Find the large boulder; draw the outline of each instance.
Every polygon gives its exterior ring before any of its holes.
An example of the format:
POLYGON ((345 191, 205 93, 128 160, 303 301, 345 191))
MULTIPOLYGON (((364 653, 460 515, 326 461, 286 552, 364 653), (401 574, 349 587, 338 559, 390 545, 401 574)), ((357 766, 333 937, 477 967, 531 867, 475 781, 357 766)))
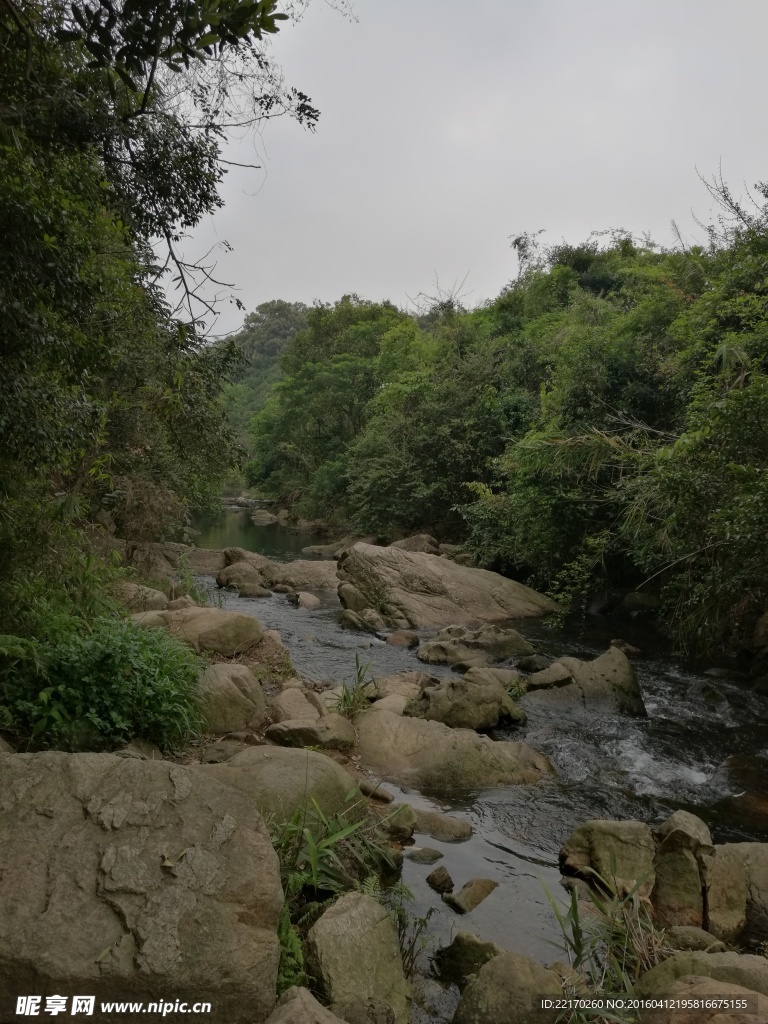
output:
POLYGON ((316 1000, 309 990, 303 987, 292 987, 283 993, 279 1000, 275 1009, 265 1024, 346 1024, 316 1000))
POLYGON ((331 1009, 345 1020, 357 1022, 407 1024, 410 987, 404 976, 397 931, 387 911, 379 902, 362 893, 352 892, 344 895, 324 913, 309 931, 306 944, 308 967, 331 1009))
POLYGON ((187 565, 191 572, 208 575, 216 575, 224 568, 227 563, 224 551, 215 549, 190 548, 185 557, 187 565))
POLYGON ((316 560, 296 560, 288 562, 277 562, 257 553, 240 548, 227 548, 224 552, 228 565, 246 561, 260 574, 266 586, 273 587, 278 585, 289 586, 295 590, 313 590, 336 589, 337 583, 335 563, 316 560))
POLYGON ((491 678, 482 678, 478 681, 468 680, 466 676, 458 679, 450 678, 442 680, 436 685, 424 687, 418 696, 407 703, 403 711, 404 715, 443 723, 453 728, 484 730, 496 727, 502 717, 514 717, 514 707, 503 685, 498 681, 491 678))
POLYGON ((272 815, 278 820, 287 821, 297 809, 317 804, 323 813, 330 816, 350 806, 349 796, 355 787, 351 776, 338 764, 329 757, 319 752, 295 748, 272 746, 251 746, 236 754, 225 763, 200 767, 204 771, 214 773, 224 782, 244 792, 261 814, 272 815))
POLYGON ((547 758, 524 742, 496 742, 467 729, 452 729, 438 722, 405 717, 385 711, 368 710, 357 716, 354 723, 358 734, 358 745, 363 761, 384 777, 395 779, 426 789, 465 790, 509 784, 519 784, 536 782, 552 774, 553 770, 547 758))
MULTIPOLYGON (((204 769, 105 754, 47 752, 0 756, 0 1019, 11 1020, 19 992, 85 992, 99 999, 167 1000, 170 994, 213 1002, 218 1018, 232 1024, 263 1022, 273 1008, 280 950, 276 930, 283 903, 278 861, 253 800, 204 769)), ((171 1012, 163 1019, 177 1022, 187 1018, 171 1012)), ((104 1020, 117 1021, 125 1018, 101 1015, 104 1020)))
POLYGON ((480 968, 476 976, 470 979, 463 992, 453 1019, 453 1024, 547 1024, 557 1019, 559 1010, 541 1010, 541 999, 562 997, 561 979, 555 971, 549 970, 527 956, 517 953, 503 952, 494 956, 480 968))
POLYGON ((258 681, 246 666, 235 663, 211 664, 201 675, 199 684, 203 710, 208 731, 217 734, 257 728, 264 722, 266 715, 265 699, 258 681))
POLYGON ((528 654, 534 651, 533 646, 523 639, 517 631, 489 625, 476 630, 470 630, 463 626, 451 626, 440 631, 433 640, 422 642, 417 652, 417 659, 430 664, 448 664, 454 666, 483 666, 493 662, 503 661, 517 654, 528 654))
POLYGON ((265 587, 263 578, 257 569, 249 561, 241 561, 224 567, 218 573, 216 582, 219 587, 236 587, 242 597, 258 597, 270 593, 265 587))
POLYGON ((296 720, 315 721, 321 716, 317 707, 307 699, 306 695, 302 689, 295 687, 288 687, 275 696, 270 703, 270 712, 273 722, 277 723, 296 720))
POLYGON ((394 542, 389 546, 411 552, 419 552, 434 555, 441 554, 439 541, 430 535, 426 534, 417 534, 394 542))
POLYGON ((112 593, 117 600, 132 612, 164 610, 168 607, 168 599, 164 592, 125 580, 119 580, 111 587, 112 593))
POLYGON ((681 810, 676 812, 654 831, 656 846, 654 861, 655 882, 652 899, 658 922, 664 926, 686 926, 703 927, 705 912, 704 899, 709 867, 714 851, 709 830, 703 821, 690 813, 681 810))
POLYGON ((570 657, 561 658, 558 663, 571 675, 573 681, 561 680, 565 685, 552 683, 548 688, 535 689, 525 695, 523 708, 537 706, 558 707, 574 703, 589 710, 600 711, 606 709, 627 714, 645 715, 646 711, 634 669, 624 653, 616 647, 610 647, 605 653, 590 662, 570 657))
POLYGON ((732 952, 711 953, 700 951, 682 951, 674 954, 641 976, 636 985, 636 994, 642 996, 649 996, 666 993, 676 980, 689 976, 710 978, 718 982, 741 987, 768 997, 768 959, 762 956, 732 952))
POLYGON ((451 624, 472 625, 478 622, 499 622, 512 618, 538 617, 557 610, 554 602, 517 582, 488 571, 459 565, 449 559, 390 547, 383 548, 365 544, 356 544, 339 558, 338 577, 340 582, 353 584, 368 606, 381 613, 392 628, 440 627, 451 624))
POLYGON ((271 725, 266 732, 267 739, 282 746, 295 747, 312 747, 324 749, 347 749, 355 746, 356 734, 354 728, 348 719, 338 714, 330 713, 314 721, 304 719, 294 720, 287 720, 271 725))
POLYGON ((260 642, 264 634, 261 626, 256 618, 242 613, 209 607, 195 607, 175 611, 136 613, 132 617, 138 624, 150 628, 165 628, 174 636, 190 645, 196 652, 209 651, 230 657, 244 653, 260 642))
POLYGON ((757 843, 720 844, 714 847, 714 856, 708 866, 707 911, 707 929, 723 941, 746 940, 757 942, 768 942, 768 844, 757 843))
POLYGON ((370 690, 370 696, 372 700, 377 701, 387 697, 395 695, 402 696, 408 699, 416 698, 425 687, 437 685, 441 682, 438 678, 421 671, 408 671, 376 678, 370 690))
POLYGON ((590 820, 577 828, 568 839, 560 852, 560 867, 564 873, 578 876, 590 881, 595 881, 595 874, 620 892, 628 892, 636 887, 641 896, 650 896, 655 882, 654 862, 655 846, 651 829, 644 823, 637 821, 590 820))

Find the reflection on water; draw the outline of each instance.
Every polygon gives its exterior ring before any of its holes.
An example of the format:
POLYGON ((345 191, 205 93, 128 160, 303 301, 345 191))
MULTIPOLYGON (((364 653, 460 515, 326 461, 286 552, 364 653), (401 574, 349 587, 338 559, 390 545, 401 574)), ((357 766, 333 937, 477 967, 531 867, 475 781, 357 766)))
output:
MULTIPOLYGON (((634 662, 649 717, 632 718, 612 713, 597 713, 578 706, 569 709, 531 708, 526 728, 497 733, 497 738, 525 738, 549 757, 558 772, 555 781, 470 794, 403 792, 405 799, 467 814, 477 831, 469 842, 447 845, 419 836, 418 842, 444 851, 444 863, 458 887, 474 876, 495 878, 500 887, 467 918, 458 919, 425 884, 428 868, 406 861, 403 878, 415 894, 417 914, 436 907, 429 929, 438 941, 448 941, 456 928, 467 928, 510 949, 525 952, 545 962, 558 958, 551 944, 559 935, 542 883, 561 896, 556 854, 574 827, 591 818, 635 818, 657 823, 680 806, 700 815, 711 826, 716 841, 768 840, 768 795, 743 793, 756 778, 763 787, 768 776, 766 761, 755 756, 768 753, 768 700, 750 691, 743 680, 710 679, 667 655, 659 637, 628 621, 621 626, 621 636, 644 652, 634 662)), ((319 592, 321 607, 313 612, 294 608, 281 595, 249 600, 227 591, 225 606, 256 615, 265 627, 279 630, 299 674, 312 681, 352 682, 356 653, 374 676, 422 668, 412 651, 388 645, 372 636, 339 629, 340 607, 335 592, 319 592)), ((244 513, 231 513, 197 537, 199 546, 240 546, 286 560, 301 557, 300 548, 319 541, 275 527, 255 527, 244 513)), ((517 622, 516 627, 544 653, 554 657, 567 654, 590 658, 604 651, 617 632, 617 624, 598 619, 586 624, 555 626, 545 620, 517 622)), ((429 666, 436 675, 451 674, 445 667, 429 666)))
POLYGON ((314 557, 302 553, 302 548, 324 542, 314 534, 297 532, 278 524, 258 526, 253 523, 248 509, 233 509, 215 517, 201 519, 194 525, 200 532, 195 538, 195 546, 202 548, 222 549, 229 547, 241 547, 247 550, 259 552, 270 558, 280 561, 314 557))

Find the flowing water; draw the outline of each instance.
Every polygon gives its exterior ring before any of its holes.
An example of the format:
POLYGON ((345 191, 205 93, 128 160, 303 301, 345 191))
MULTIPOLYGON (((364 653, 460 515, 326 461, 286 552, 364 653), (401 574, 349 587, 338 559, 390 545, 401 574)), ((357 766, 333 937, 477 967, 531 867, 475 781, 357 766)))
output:
MULTIPOLYGON (((667 655, 659 638, 628 619, 622 622, 594 619, 586 624, 553 626, 542 620, 511 623, 546 656, 597 657, 617 635, 642 649, 634 663, 648 712, 647 718, 595 713, 576 706, 568 711, 528 708, 528 725, 513 732, 549 756, 557 772, 554 782, 465 794, 419 793, 388 786, 409 802, 466 814, 476 828, 472 840, 457 844, 423 841, 445 853, 443 861, 458 887, 471 877, 491 877, 500 887, 466 918, 457 918, 424 882, 429 869, 406 860, 403 879, 415 894, 417 913, 436 908, 428 929, 436 941, 445 942, 457 928, 468 929, 511 950, 521 951, 546 962, 559 956, 551 944, 559 935, 544 887, 561 899, 556 855, 574 827, 591 818, 636 818, 654 824, 679 807, 692 811, 709 823, 716 841, 768 840, 768 698, 750 690, 751 681, 734 675, 709 675, 667 655)), ((356 653, 374 677, 422 667, 411 651, 389 645, 375 638, 338 628, 340 605, 334 592, 317 592, 323 605, 313 612, 293 608, 282 594, 255 600, 222 591, 224 606, 256 615, 265 627, 279 630, 299 675, 313 681, 353 681, 356 653)), ((231 512, 203 528, 195 542, 201 547, 240 546, 282 561, 302 557, 300 548, 319 541, 276 526, 254 527, 246 512, 231 512)), ((450 675, 450 670, 431 665, 430 672, 450 675)), ((216 581, 202 577, 212 589, 216 581)), ((514 734, 497 732, 497 739, 514 734)))

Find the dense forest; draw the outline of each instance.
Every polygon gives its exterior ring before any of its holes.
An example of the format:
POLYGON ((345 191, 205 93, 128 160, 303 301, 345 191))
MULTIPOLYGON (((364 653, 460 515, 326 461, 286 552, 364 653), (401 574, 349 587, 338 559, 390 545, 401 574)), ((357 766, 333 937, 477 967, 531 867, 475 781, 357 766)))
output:
MULTIPOLYGON (((680 648, 694 653, 745 641, 768 601, 768 562, 764 543, 768 520, 768 206, 746 209, 720 181, 709 186, 721 212, 704 245, 664 249, 620 232, 575 245, 542 246, 535 235, 516 238, 520 275, 492 302, 467 312, 455 297, 445 295, 419 314, 352 296, 308 309, 277 303, 263 305, 234 340, 252 346, 251 379, 241 371, 229 392, 229 408, 239 428, 246 412, 264 405, 252 422, 247 481, 260 492, 293 503, 306 515, 330 518, 361 533, 391 538, 421 531, 464 544, 480 564, 531 582, 576 608, 604 587, 637 588, 637 606, 658 605, 680 648), (278 371, 273 359, 279 349, 281 378, 264 394, 278 371)), ((768 186, 757 186, 762 203, 768 198, 768 186)))

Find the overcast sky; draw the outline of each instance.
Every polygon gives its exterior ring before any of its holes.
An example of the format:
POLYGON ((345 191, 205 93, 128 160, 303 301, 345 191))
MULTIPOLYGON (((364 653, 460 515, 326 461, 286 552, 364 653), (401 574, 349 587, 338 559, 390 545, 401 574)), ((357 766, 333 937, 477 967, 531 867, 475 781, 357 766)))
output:
MULTIPOLYGON (((711 202, 697 176, 722 172, 735 191, 768 177, 767 86, 768 1, 764 0, 443 0, 353 0, 358 21, 345 20, 319 0, 314 0, 301 23, 283 28, 271 49, 290 83, 308 93, 322 114, 315 134, 286 119, 270 122, 260 137, 230 143, 226 156, 241 162, 254 161, 254 147, 263 171, 230 170, 223 187, 224 209, 200 225, 185 251, 191 256, 224 239, 234 251, 220 254, 217 273, 234 284, 248 311, 268 299, 332 301, 349 292, 402 305, 420 292, 434 293, 436 276, 445 291, 464 280, 467 305, 493 298, 517 272, 509 235, 544 228, 544 241, 583 241, 593 229, 624 228, 670 246, 674 218, 688 240, 700 235, 690 211, 707 220, 711 202)), ((236 330, 243 319, 234 306, 224 305, 214 333, 236 330)))

